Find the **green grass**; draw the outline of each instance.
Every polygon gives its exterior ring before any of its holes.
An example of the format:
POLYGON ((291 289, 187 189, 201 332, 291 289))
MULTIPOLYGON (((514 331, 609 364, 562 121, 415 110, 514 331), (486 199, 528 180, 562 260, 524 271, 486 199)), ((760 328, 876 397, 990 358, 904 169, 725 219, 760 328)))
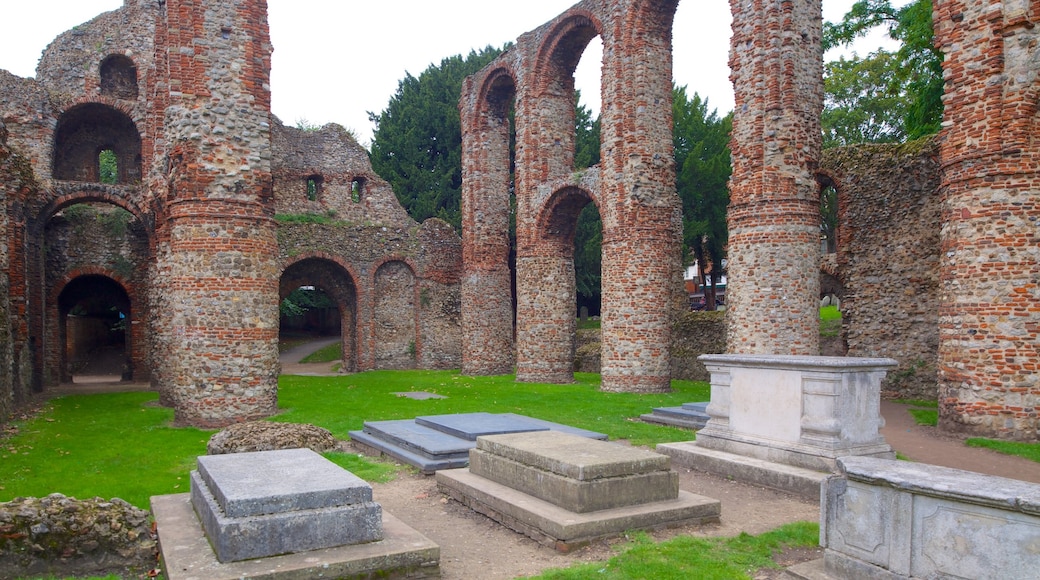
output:
POLYGON ((997 440, 982 438, 969 438, 964 442, 970 447, 975 447, 988 448, 1004 454, 1019 456, 1036 462, 1040 462, 1040 443, 1028 443, 997 440))
MULTIPOLYGON (((34 419, 17 425, 17 434, 0 440, 0 502, 20 496, 41 497, 54 492, 77 498, 120 498, 147 510, 149 496, 188 491, 188 475, 213 432, 196 429, 171 427, 172 410, 158 406, 156 392, 125 393, 69 396, 53 399, 34 419)), ((674 406, 685 402, 709 399, 708 384, 674 380, 674 393, 653 395, 598 392, 599 375, 579 374, 577 383, 569 385, 518 384, 511 377, 464 377, 450 371, 380 371, 334 377, 282 376, 279 382, 279 403, 284 412, 271 419, 278 421, 308 423, 328 428, 337 438, 348 439, 348 431, 360 429, 365 420, 412 418, 419 415, 482 411, 518 413, 606 433, 613 439, 627 439, 636 444, 689 440, 694 437, 690 431, 644 423, 634 418, 656 406, 674 406), (395 396, 394 392, 419 390, 446 395, 447 399, 421 401, 395 396)), ((369 481, 385 481, 395 468, 349 454, 334 454, 329 457, 369 481)))
POLYGON ((908 409, 908 411, 914 419, 917 425, 928 426, 937 426, 938 420, 938 410, 928 409, 908 409))
POLYGON ((300 360, 301 363, 324 363, 342 360, 342 342, 336 342, 313 352, 300 360))
POLYGON ((797 522, 757 536, 745 534, 728 538, 700 538, 681 536, 659 543, 653 543, 645 533, 632 534, 633 543, 608 561, 575 565, 569 568, 548 570, 533 578, 545 580, 582 580, 592 578, 611 580, 633 579, 678 580, 693 578, 700 580, 722 580, 749 579, 755 571, 764 568, 780 568, 770 557, 786 548, 815 548, 819 540, 819 525, 811 522, 797 522))
POLYGON ((583 322, 578 318, 577 325, 578 329, 601 329, 601 320, 597 319, 588 318, 583 322))
POLYGON ((605 393, 598 390, 600 377, 596 374, 577 373, 575 384, 563 385, 517 383, 512 375, 485 377, 467 377, 452 371, 373 371, 340 377, 318 377, 285 375, 280 378, 279 405, 286 411, 273 419, 279 421, 311 423, 328 429, 338 438, 348 438, 347 431, 360 429, 364 421, 410 418, 420 415, 475 412, 518 413, 608 434, 613 439, 626 439, 637 446, 693 439, 691 431, 645 423, 635 419, 653 407, 680 405, 685 402, 709 400, 708 384, 685 381, 672 381, 673 392, 664 394, 605 393), (445 399, 415 400, 397 396, 393 392, 423 391, 444 395, 445 399))
POLYGON ((842 316, 837 307, 833 306, 820 307, 820 335, 823 337, 836 337, 840 335, 842 324, 842 316))
POLYGON ((838 307, 831 305, 820 307, 820 319, 825 321, 836 320, 841 321, 842 315, 838 307))
POLYGON ((187 475, 194 466, 196 456, 205 454, 205 445, 211 433, 193 428, 170 429, 173 411, 156 405, 157 394, 148 392, 67 396, 50 401, 39 415, 32 420, 18 425, 18 434, 0 441, 0 502, 20 496, 41 497, 54 492, 82 499, 98 496, 107 499, 119 497, 139 507, 147 508, 150 495, 189 491, 187 475))

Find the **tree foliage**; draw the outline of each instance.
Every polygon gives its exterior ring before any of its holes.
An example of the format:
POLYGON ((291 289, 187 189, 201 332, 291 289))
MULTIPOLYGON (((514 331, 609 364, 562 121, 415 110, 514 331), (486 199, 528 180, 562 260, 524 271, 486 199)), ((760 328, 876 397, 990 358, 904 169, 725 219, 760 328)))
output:
POLYGON ((399 200, 411 217, 420 222, 430 217, 440 217, 461 231, 460 201, 461 197, 461 128, 458 107, 462 83, 465 77, 477 72, 499 55, 503 51, 489 46, 479 52, 473 51, 465 58, 460 55, 445 58, 437 65, 431 65, 416 78, 407 72, 385 109, 379 114, 369 112, 369 117, 375 126, 370 155, 374 171, 390 183, 399 200))
POLYGON ((280 315, 288 317, 303 316, 308 310, 319 310, 333 308, 337 305, 327 296, 325 292, 317 288, 308 286, 304 286, 292 291, 280 304, 280 315))
POLYGON ((711 291, 720 279, 728 236, 726 213, 729 202, 728 182, 732 169, 728 139, 732 128, 732 114, 719 118, 716 109, 709 112, 708 101, 695 93, 689 97, 684 86, 673 88, 673 141, 676 172, 676 185, 683 207, 684 262, 689 263, 696 259, 702 266, 712 266, 709 280, 703 280, 709 288, 709 309, 714 307, 711 291))
MULTIPOLYGON (((595 204, 589 203, 579 215, 576 226, 574 261, 578 306, 587 306, 593 314, 599 313, 601 301, 601 271, 602 221, 595 204)), ((600 162, 600 117, 593 118, 591 110, 581 104, 580 91, 576 91, 575 142, 574 167, 578 170, 594 166, 600 162)))
POLYGON ((900 48, 894 52, 879 50, 865 57, 844 58, 825 64, 825 109, 823 117, 824 147, 861 142, 887 142, 918 138, 938 131, 942 116, 942 53, 933 45, 932 0, 914 0, 900 8, 894 8, 889 0, 860 0, 854 4, 840 23, 824 23, 823 45, 825 49, 847 45, 879 26, 885 26, 890 37, 900 42, 900 48))

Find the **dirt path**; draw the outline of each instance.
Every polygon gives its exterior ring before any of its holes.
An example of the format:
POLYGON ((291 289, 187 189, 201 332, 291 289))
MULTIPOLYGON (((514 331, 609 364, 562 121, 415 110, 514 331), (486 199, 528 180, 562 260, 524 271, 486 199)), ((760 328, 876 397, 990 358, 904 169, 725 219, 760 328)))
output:
POLYGON ((881 412, 887 424, 880 431, 886 441, 898 452, 913 461, 983 473, 1027 481, 1040 484, 1040 463, 1019 457, 1006 455, 984 448, 966 447, 963 438, 940 433, 937 428, 917 425, 908 411, 908 406, 888 401, 881 401, 881 412))

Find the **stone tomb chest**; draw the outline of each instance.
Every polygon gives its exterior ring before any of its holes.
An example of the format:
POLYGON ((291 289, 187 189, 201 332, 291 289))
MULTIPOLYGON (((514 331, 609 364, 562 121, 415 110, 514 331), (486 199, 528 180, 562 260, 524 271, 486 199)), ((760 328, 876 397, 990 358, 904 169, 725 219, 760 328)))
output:
POLYGON ((670 458, 647 450, 555 431, 481 436, 470 452, 470 468, 441 470, 436 473, 439 488, 452 498, 520 533, 562 551, 633 529, 647 529, 719 521, 720 501, 678 490, 678 474, 670 470, 670 458))
POLYGON ((198 457, 198 470, 191 473, 191 502, 220 562, 229 562, 381 540, 383 536, 381 506, 373 501, 371 485, 308 449, 283 450, 198 457))

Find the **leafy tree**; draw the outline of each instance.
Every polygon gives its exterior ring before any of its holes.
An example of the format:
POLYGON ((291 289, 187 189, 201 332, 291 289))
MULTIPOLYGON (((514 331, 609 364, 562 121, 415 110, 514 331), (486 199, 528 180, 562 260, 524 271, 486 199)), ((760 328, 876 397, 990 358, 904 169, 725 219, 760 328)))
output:
POLYGON ((117 158, 113 150, 109 149, 105 149, 100 152, 98 157, 99 161, 99 182, 106 184, 114 184, 118 183, 118 173, 117 158))
POLYGON ((887 26, 889 36, 902 43, 896 52, 880 50, 863 58, 855 58, 828 63, 825 68, 825 112, 823 118, 826 147, 864 141, 896 141, 916 138, 937 132, 942 118, 942 53, 933 45, 932 0, 916 0, 898 9, 893 7, 890 0, 860 0, 854 4, 840 23, 824 23, 823 45, 825 49, 837 46, 845 46, 879 26, 887 26))
POLYGON ((317 310, 333 308, 337 305, 321 290, 313 287, 303 286, 291 292, 280 304, 280 313, 282 316, 289 317, 301 316, 308 311, 313 309, 317 310))
POLYGON ((732 114, 720 118, 714 109, 709 113, 707 100, 695 93, 689 98, 685 86, 673 88, 673 141, 676 172, 676 185, 683 207, 684 251, 686 264, 695 259, 703 266, 711 266, 709 278, 700 282, 704 285, 708 309, 715 309, 715 286, 721 279, 728 236, 726 212, 729 203, 728 180, 732 170, 728 143, 732 124, 732 114))
POLYGON ((489 46, 479 52, 473 51, 464 59, 461 54, 443 59, 439 65, 431 65, 417 78, 407 73, 385 109, 379 114, 369 112, 369 117, 375 126, 370 155, 374 171, 390 183, 399 200, 411 217, 419 221, 432 217, 440 217, 461 231, 461 128, 458 107, 462 83, 465 77, 477 72, 499 55, 503 51, 489 46))

